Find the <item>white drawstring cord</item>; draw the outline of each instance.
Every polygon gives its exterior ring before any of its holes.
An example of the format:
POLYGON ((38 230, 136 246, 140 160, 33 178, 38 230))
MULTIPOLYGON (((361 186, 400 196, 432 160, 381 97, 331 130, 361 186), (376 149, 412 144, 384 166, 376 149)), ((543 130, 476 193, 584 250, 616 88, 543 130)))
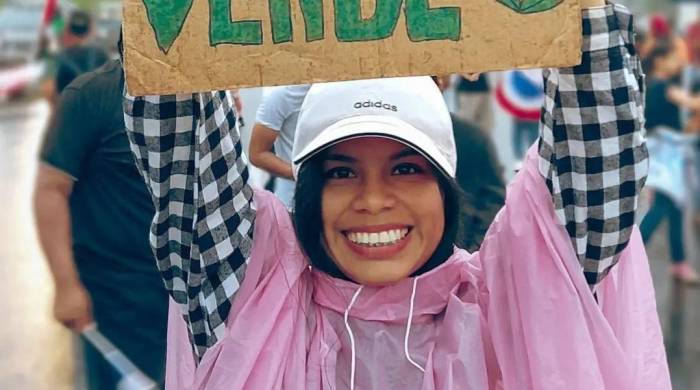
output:
POLYGON ((351 345, 351 362, 350 385, 350 390, 354 390, 355 384, 356 356, 356 353, 354 337, 353 333, 349 325, 348 319, 349 317, 349 312, 354 304, 357 298, 362 290, 363 286, 360 286, 356 291, 353 296, 344 314, 344 320, 345 326, 349 336, 351 345))
POLYGON ((422 372, 425 372, 425 369, 412 359, 409 353, 408 347, 409 339, 411 328, 411 324, 413 315, 416 290, 418 278, 414 278, 412 291, 409 309, 409 313, 407 323, 404 344, 404 349, 405 355, 408 361, 422 372))

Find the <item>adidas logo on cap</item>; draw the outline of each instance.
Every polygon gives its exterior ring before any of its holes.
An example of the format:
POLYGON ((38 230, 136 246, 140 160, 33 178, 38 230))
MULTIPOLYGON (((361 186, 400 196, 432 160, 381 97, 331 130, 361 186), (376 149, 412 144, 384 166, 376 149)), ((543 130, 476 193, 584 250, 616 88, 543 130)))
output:
POLYGON ((397 112, 398 110, 397 106, 379 101, 374 101, 368 100, 364 102, 357 102, 353 105, 355 109, 368 108, 381 108, 387 110, 394 111, 392 112, 397 112))

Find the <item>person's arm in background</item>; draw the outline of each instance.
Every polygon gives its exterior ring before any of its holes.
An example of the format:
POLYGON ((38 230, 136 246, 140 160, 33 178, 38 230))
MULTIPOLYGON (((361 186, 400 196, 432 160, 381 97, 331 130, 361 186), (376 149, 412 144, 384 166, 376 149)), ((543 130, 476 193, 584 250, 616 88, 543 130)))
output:
POLYGON ((233 99, 233 100, 237 115, 241 117, 243 110, 243 104, 242 99, 240 95, 240 90, 236 89, 231 91, 231 95, 233 99))
POLYGON ((272 151, 274 143, 283 127, 284 123, 292 113, 293 109, 292 102, 290 101, 289 92, 286 87, 276 87, 262 100, 256 114, 255 125, 252 132, 249 150, 249 155, 251 163, 275 176, 293 180, 293 175, 291 163, 281 159, 272 151))
POLYGON ((700 110, 700 95, 692 94, 680 87, 672 86, 668 88, 666 95, 668 99, 673 103, 684 108, 694 111, 700 110))
POLYGON ((73 257, 69 200, 73 185, 73 179, 49 165, 42 163, 38 172, 34 197, 34 207, 39 239, 47 260, 53 278, 55 289, 53 312, 55 319, 67 327, 78 332, 93 322, 90 296, 80 280, 73 257))
POLYGON ((249 157, 252 164, 266 171, 274 176, 285 178, 293 181, 293 174, 292 165, 276 156, 273 150, 274 143, 280 132, 270 128, 261 123, 256 123, 253 128, 251 138, 249 149, 249 157))
POLYGON ((40 88, 41 93, 42 97, 46 100, 49 105, 51 110, 55 110, 57 103, 58 96, 55 79, 49 78, 42 81, 40 88))
POLYGON ((41 95, 47 102, 49 106, 50 117, 48 123, 49 128, 52 125, 57 105, 58 96, 56 80, 58 69, 58 58, 55 56, 48 56, 44 61, 44 74, 42 75, 42 79, 40 83, 40 91, 41 95))
POLYGON ((604 278, 628 243, 632 234, 639 194, 646 179, 648 154, 644 140, 643 77, 634 44, 633 17, 625 7, 611 4, 605 5, 602 0, 583 0, 583 25, 582 64, 571 68, 549 69, 544 72, 546 97, 542 117, 539 169, 552 195, 558 221, 564 226, 570 237, 587 282, 592 288, 604 278))
POLYGON ((84 95, 70 86, 64 93, 57 111, 55 123, 49 127, 45 137, 36 183, 33 203, 39 238, 54 280, 55 292, 53 312, 56 319, 64 325, 75 331, 79 331, 92 322, 91 303, 89 295, 79 278, 73 255, 69 201, 75 178, 79 177, 82 163, 94 144, 95 140, 89 128, 93 122, 87 116, 84 95))

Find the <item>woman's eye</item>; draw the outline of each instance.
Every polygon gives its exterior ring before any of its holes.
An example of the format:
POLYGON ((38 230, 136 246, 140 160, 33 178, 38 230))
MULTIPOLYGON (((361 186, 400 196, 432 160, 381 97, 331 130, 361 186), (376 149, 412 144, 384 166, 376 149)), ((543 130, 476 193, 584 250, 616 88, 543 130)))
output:
POLYGON ((412 164, 400 164, 393 169, 392 174, 393 175, 408 175, 417 174, 423 172, 423 171, 419 166, 412 164))
POLYGON ((343 179, 354 178, 355 176, 354 172, 350 168, 344 167, 338 167, 327 170, 325 175, 327 179, 343 179))

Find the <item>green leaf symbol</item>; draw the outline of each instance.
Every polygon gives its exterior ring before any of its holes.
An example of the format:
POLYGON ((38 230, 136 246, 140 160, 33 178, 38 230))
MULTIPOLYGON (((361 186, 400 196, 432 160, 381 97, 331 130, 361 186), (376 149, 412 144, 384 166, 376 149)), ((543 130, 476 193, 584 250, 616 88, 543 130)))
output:
POLYGON ((550 10, 556 7, 561 4, 565 0, 496 0, 500 3, 506 6, 516 12, 522 14, 529 14, 543 12, 550 10))
POLYGON ((193 0, 142 0, 146 8, 149 21, 155 33, 159 48, 166 54, 180 33, 191 8, 193 0))

